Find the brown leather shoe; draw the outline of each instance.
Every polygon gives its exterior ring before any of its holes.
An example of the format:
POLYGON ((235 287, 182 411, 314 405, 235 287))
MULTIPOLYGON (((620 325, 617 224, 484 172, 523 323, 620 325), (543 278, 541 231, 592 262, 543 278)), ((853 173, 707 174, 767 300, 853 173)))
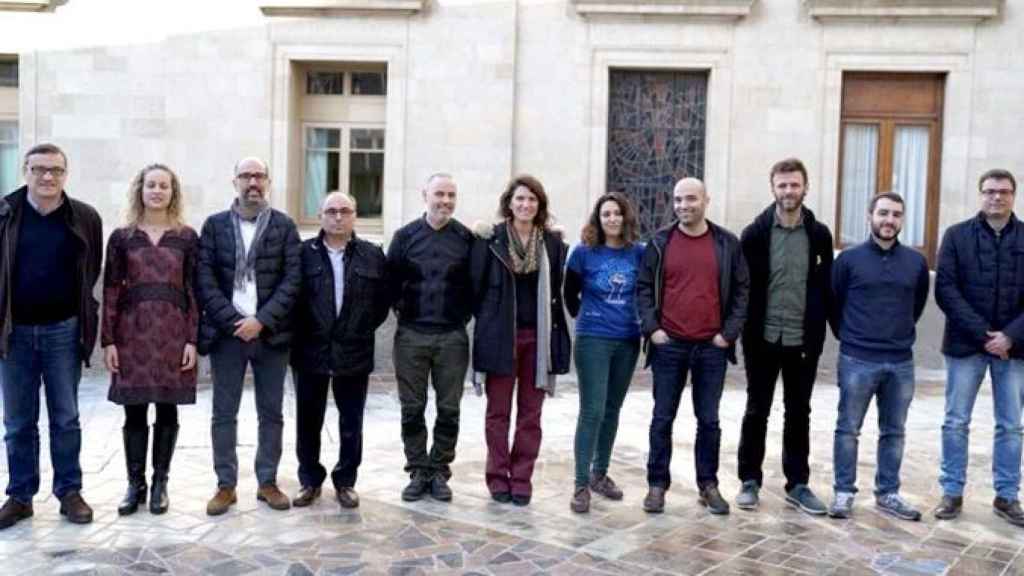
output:
POLYGON ((219 487, 216 493, 208 502, 206 511, 208 515, 213 516, 221 515, 228 511, 231 506, 237 502, 236 492, 234 487, 219 487))
POLYGON ((304 486, 299 492, 297 496, 292 499, 292 505, 296 507, 309 507, 314 501, 320 497, 321 493, 321 489, 319 486, 315 487, 304 486))
POLYGON ((576 488, 570 503, 570 509, 575 513, 580 514, 589 512, 591 496, 591 491, 589 487, 584 486, 576 488))
POLYGON ((84 500, 78 491, 67 492, 61 499, 59 514, 66 516, 70 522, 78 524, 87 524, 92 522, 93 518, 93 511, 84 500))
POLYGON ((31 504, 24 504, 12 498, 8 498, 0 510, 0 530, 8 528, 22 520, 33 516, 33 508, 31 504))
POLYGON ((340 505, 344 508, 350 509, 359 507, 359 497, 352 487, 342 487, 337 489, 337 499, 340 505))
POLYGON ((291 507, 291 503, 285 494, 280 491, 276 484, 266 484, 259 487, 257 493, 257 501, 266 502, 269 507, 275 510, 287 510, 291 507))

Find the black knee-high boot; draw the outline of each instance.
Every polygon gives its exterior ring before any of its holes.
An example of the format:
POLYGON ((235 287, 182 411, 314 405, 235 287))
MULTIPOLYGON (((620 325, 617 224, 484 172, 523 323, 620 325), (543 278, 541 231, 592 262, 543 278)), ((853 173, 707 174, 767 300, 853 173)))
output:
POLYGON ((128 480, 128 486, 127 491, 117 510, 120 515, 129 515, 136 512, 140 504, 145 504, 147 487, 145 478, 146 466, 146 459, 150 429, 146 426, 139 428, 124 427, 122 430, 128 480))
POLYGON ((169 504, 167 489, 168 473, 175 446, 179 428, 178 426, 163 426, 158 424, 154 426, 152 491, 150 497, 150 512, 154 514, 161 514, 167 511, 169 504))

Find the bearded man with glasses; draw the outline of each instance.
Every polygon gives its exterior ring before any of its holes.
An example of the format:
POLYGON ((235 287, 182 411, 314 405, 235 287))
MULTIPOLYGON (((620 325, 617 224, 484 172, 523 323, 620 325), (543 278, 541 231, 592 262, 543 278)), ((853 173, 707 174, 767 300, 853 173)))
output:
POLYGON ((78 404, 78 388, 83 360, 88 364, 97 336, 99 305, 92 292, 99 275, 102 250, 102 221, 92 206, 69 197, 64 189, 67 173, 67 156, 54 144, 39 144, 29 149, 24 158, 23 168, 26 185, 0 200, 0 366, 2 372, 5 436, 9 470, 8 499, 0 510, 0 530, 33 516, 32 500, 40 486, 38 417, 40 384, 45 390, 49 424, 49 446, 53 472, 53 493, 60 502, 60 513, 73 523, 91 523, 94 513, 81 496, 82 474, 79 458, 81 443, 78 404))

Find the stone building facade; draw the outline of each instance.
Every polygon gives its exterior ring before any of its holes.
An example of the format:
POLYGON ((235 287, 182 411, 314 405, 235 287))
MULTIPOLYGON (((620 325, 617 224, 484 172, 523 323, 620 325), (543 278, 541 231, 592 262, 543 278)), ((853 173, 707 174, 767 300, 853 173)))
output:
MULTIPOLYGON (((65 146, 72 159, 72 190, 97 205, 109 227, 122 219, 128 181, 142 165, 159 160, 176 168, 186 187, 188 217, 194 225, 229 202, 231 166, 242 155, 267 157, 273 178, 273 203, 314 228, 315 201, 329 188, 349 189, 360 199, 362 233, 382 238, 421 211, 420 187, 429 173, 452 172, 461 188, 457 215, 467 222, 492 216, 505 181, 521 171, 537 175, 549 190, 552 210, 574 241, 593 200, 608 188, 621 189, 637 199, 647 229, 669 218, 671 181, 686 174, 705 178, 712 197, 709 217, 737 231, 770 201, 767 173, 773 161, 792 155, 804 159, 811 173, 808 204, 845 244, 865 237, 863 210, 871 194, 890 188, 905 193, 910 214, 903 238, 932 256, 944 228, 976 211, 976 176, 994 166, 1024 174, 1024 58, 1024 5, 1012 0, 234 0, 234 26, 167 34, 148 42, 135 26, 161 27, 159 19, 122 23, 129 42, 116 37, 58 49, 36 40, 74 27, 90 3, 73 0, 49 13, 28 16, 0 13, 0 28, 18 26, 17 35, 0 35, 0 52, 17 56, 16 116, 0 88, 0 147, 4 121, 16 118, 19 149, 44 139, 65 146)), ((197 9, 188 18, 201 23, 206 12, 197 9)))

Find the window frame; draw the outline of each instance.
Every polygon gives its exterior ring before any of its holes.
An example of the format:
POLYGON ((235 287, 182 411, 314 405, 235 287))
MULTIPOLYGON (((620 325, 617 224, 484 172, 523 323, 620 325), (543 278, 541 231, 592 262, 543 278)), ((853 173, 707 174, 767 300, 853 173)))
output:
MULTIPOLYGON (((350 154, 354 152, 378 152, 385 157, 387 133, 385 123, 373 122, 331 122, 312 121, 301 123, 302 146, 300 159, 301 169, 300 192, 297 196, 298 204, 296 212, 299 227, 320 227, 320 221, 315 216, 311 218, 304 213, 307 172, 307 152, 311 149, 308 145, 308 133, 310 129, 328 129, 340 131, 340 148, 313 149, 318 151, 322 150, 330 152, 337 151, 339 155, 338 170, 338 190, 349 194, 350 154), (381 130, 384 134, 385 147, 378 150, 374 149, 353 148, 351 144, 351 133, 353 129, 381 130)), ((383 196, 385 175, 382 171, 382 181, 381 185, 382 201, 381 214, 369 216, 358 215, 357 229, 362 228, 379 229, 382 225, 385 200, 383 196)))

